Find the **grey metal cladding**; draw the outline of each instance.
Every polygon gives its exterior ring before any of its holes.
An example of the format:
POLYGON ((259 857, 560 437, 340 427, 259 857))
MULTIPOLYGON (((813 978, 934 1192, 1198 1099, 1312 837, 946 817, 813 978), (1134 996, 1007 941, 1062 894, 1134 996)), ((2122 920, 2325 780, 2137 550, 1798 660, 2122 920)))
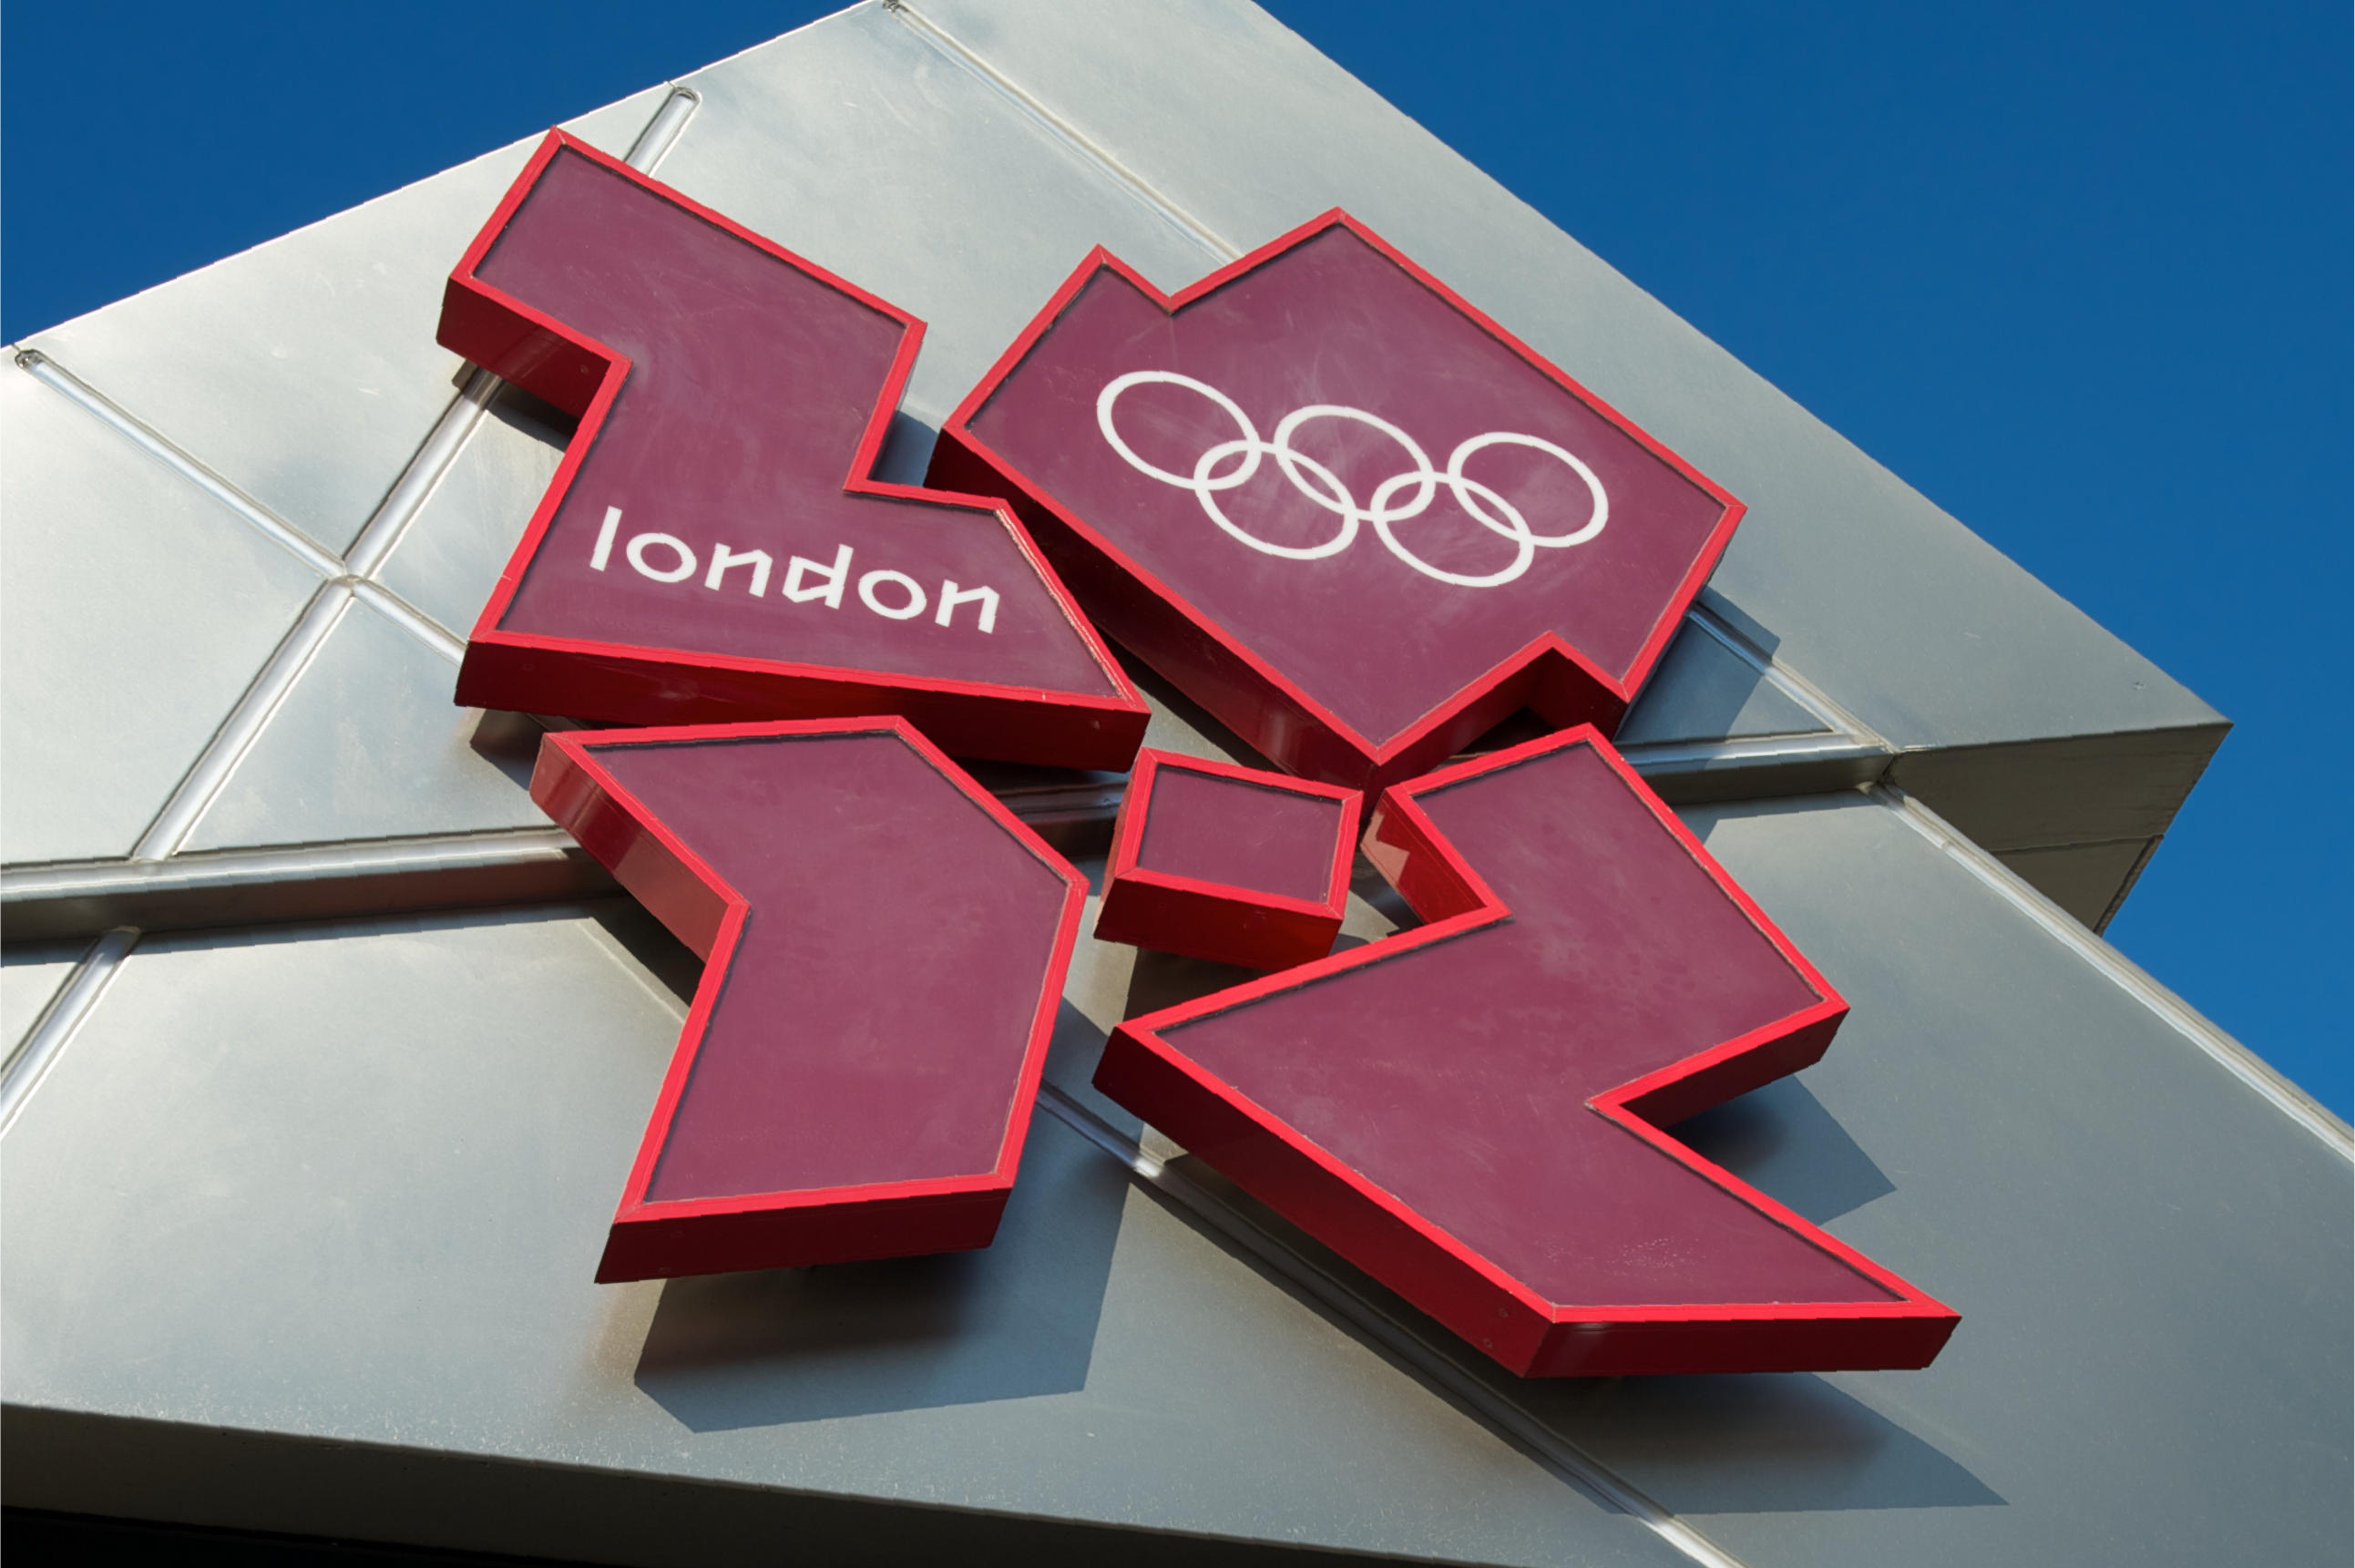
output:
POLYGON ((91 944, 85 941, 12 944, 0 951, 0 1061, 12 1056, 79 965, 91 944))
MULTIPOLYGON (((336 556, 348 548, 455 392, 461 360, 433 342, 443 280, 529 154, 530 142, 515 144, 25 340, 336 556)), ((655 88, 585 116, 573 127, 599 146, 623 153, 666 94, 655 88)))
POLYGON ((1707 595, 1746 636, 1818 683, 1901 749, 2217 723, 2214 711, 1278 23, 1242 0, 1104 0, 1077 27, 1070 7, 1049 0, 920 0, 915 9, 1080 129, 1146 185, 1236 246, 1251 248, 1336 205, 1344 206, 1741 497, 1751 508, 1707 595))
POLYGON ((553 411, 509 387, 492 400, 479 422, 374 575, 377 580, 461 639, 468 635, 560 462, 568 433, 546 417, 553 411))
MULTIPOLYGON (((12 1502, 524 1552, 719 1561, 747 1492, 787 1520, 794 1498, 870 1499, 1476 1562, 1665 1562, 1657 1541, 1472 1423, 1332 1317, 1125 1179, 1123 1166, 1042 1114, 999 1243, 966 1257, 606 1288, 588 1282, 602 1228, 677 1028, 694 965, 632 906, 614 904, 152 939, 141 945, 0 1146, 0 1264, 9 1278, 5 1393, 13 1411, 98 1419, 148 1456, 141 1466, 10 1461, 12 1502), (698 1503, 668 1512, 660 1541, 611 1510, 555 1508, 546 1477, 565 1470, 666 1484, 698 1503), (410 1501, 400 1477, 464 1456, 469 1502, 410 1501), (305 1455, 234 1475, 237 1435, 280 1436, 305 1455), (296 1495, 276 1483, 333 1446, 340 1481, 296 1495)), ((1934 1562, 2086 1565, 2344 1561, 2350 1206, 2345 1153, 2283 1115, 2197 1043, 1886 805, 1853 795, 1686 812, 1713 851, 1856 1007, 1822 1063, 1682 1127, 1698 1149, 1963 1311, 1956 1340, 1928 1371, 1523 1383, 1458 1355, 1504 1401, 1756 1568, 1934 1562)), ((1171 980, 1125 950, 1082 942, 1049 1080, 1130 1134, 1141 1129, 1085 1088, 1103 1026, 1171 980)))
POLYGON ((449 699, 455 667, 361 601, 353 602, 199 818, 185 847, 191 851, 548 827, 527 793, 539 731, 527 719, 454 708, 449 699))
POLYGON ((127 856, 319 585, 317 576, 299 560, 66 396, 12 366, 0 368, 0 427, 5 427, 7 459, 0 467, 0 528, 4 528, 6 570, 0 579, 0 642, 7 671, 8 744, 0 752, 0 858, 12 864, 127 856))
POLYGON ((1700 627, 1689 624, 1678 631, 1652 677, 1621 724, 1615 738, 1622 748, 1679 741, 1712 741, 1832 732, 1834 726, 1765 679, 1761 672, 1700 627))
POLYGON ((2131 838, 2103 843, 2089 843, 1999 852, 1996 858, 2087 926, 2097 932, 2105 928, 2121 896, 2157 846, 2157 838, 2131 838))
MULTIPOLYGON (((1127 1184, 1124 1168, 1047 1116, 1036 1121, 1007 1221, 988 1252, 826 1270, 599 1287, 591 1264, 685 1009, 657 973, 682 952, 622 904, 154 939, 141 944, 0 1146, 0 1263, 7 1277, 9 1407, 169 1425, 182 1445, 165 1473, 25 1463, 12 1444, 11 1503, 208 1520, 548 1555, 701 1562, 748 1488, 781 1509, 806 1493, 1477 1562, 1628 1564, 1680 1562, 1646 1530, 1564 1484, 1127 1184), (231 1478, 199 1500, 174 1496, 175 1476, 242 1432, 356 1448, 352 1481, 338 1492, 282 1488, 283 1468, 231 1478), (700 1504, 667 1542, 606 1514, 552 1514, 531 1502, 549 1469, 662 1480, 700 1504), (434 1499, 387 1517, 409 1466, 463 1456, 500 1495, 463 1519, 434 1499)), ((1102 1038, 1070 1010, 1086 1050, 1102 1038)))
POLYGON ((1108 245, 1161 283, 1183 283, 1216 261, 1121 187, 1049 135, 1009 98, 947 59, 879 7, 858 7, 684 79, 705 101, 663 164, 660 177, 688 195, 927 321, 929 331, 904 400, 911 411, 933 426, 975 382, 1096 244, 1108 245))
POLYGON ((1699 1147, 1962 1312, 1957 1336, 1928 1371, 1783 1379, 1671 1380, 1548 1391, 1572 1437, 1756 1568, 1926 1563, 2207 1564, 2343 1563, 2349 1545, 2350 1187, 2344 1136, 2316 1137, 2233 1077, 2223 1063, 1907 825, 1904 814, 1850 796, 1686 812, 1711 850, 1845 995, 1854 1010, 1820 1065, 1687 1129, 1699 1147))

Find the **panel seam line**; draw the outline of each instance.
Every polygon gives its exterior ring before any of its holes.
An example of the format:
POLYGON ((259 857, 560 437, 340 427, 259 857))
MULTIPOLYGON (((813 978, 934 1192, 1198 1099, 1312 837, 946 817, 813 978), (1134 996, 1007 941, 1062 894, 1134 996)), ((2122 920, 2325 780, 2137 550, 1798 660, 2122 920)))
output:
POLYGON ((902 0, 881 0, 881 9, 900 21, 937 53, 991 89, 1054 139, 1103 174, 1182 235, 1223 262, 1240 259, 1242 251, 1193 216, 1077 127, 998 70, 977 53, 902 0))
POLYGON ((2249 1049, 2212 1023, 1998 859, 1902 787, 1883 781, 1866 787, 1866 794, 1966 869, 1983 883, 2256 1093, 2346 1159, 2355 1162, 2355 1131, 2249 1049))

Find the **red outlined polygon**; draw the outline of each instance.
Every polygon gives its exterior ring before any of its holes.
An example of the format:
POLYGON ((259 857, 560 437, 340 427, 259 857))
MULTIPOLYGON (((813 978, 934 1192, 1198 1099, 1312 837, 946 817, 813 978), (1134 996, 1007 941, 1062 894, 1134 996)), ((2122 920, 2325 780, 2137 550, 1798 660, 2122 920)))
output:
POLYGON ((924 333, 923 322, 559 130, 550 132, 466 251, 446 284, 438 341, 581 420, 560 464, 471 635, 455 699, 461 703, 634 724, 900 713, 956 755, 1114 770, 1124 768, 1143 736, 1147 709, 1021 527, 997 500, 885 483, 870 477, 924 333), (940 508, 943 528, 959 525, 958 512, 988 513, 1050 598, 1076 667, 1086 664, 1101 689, 1050 689, 1035 680, 985 680, 795 660, 788 656, 740 656, 683 645, 640 645, 602 638, 585 626, 560 635, 517 632, 502 625, 582 465, 597 446, 634 366, 628 357, 476 274, 559 155, 581 157, 900 325, 900 344, 847 465, 844 495, 920 502, 940 508))
POLYGON ((1267 971, 1287 968, 1327 955, 1344 918, 1362 802, 1360 793, 1226 763, 1146 749, 1140 753, 1116 822, 1094 936, 1100 939, 1267 971), (1251 811, 1253 791, 1309 800, 1332 806, 1330 832, 1317 841, 1330 865, 1318 898, 1295 896, 1236 880, 1211 880, 1140 864, 1148 829, 1168 827, 1169 804, 1156 804, 1156 788, 1167 773, 1189 774, 1241 786, 1226 794, 1228 819, 1214 826, 1242 837, 1232 814, 1251 811))
MULTIPOLYGON (((1087 891, 1087 880, 902 718, 555 732, 544 736, 532 797, 707 965, 617 1209, 596 1278, 604 1282, 929 1253, 989 1245, 1018 1169, 1087 891), (988 930, 975 932, 964 957, 996 973, 1031 966, 1007 982, 1032 998, 1018 1042, 997 1040, 956 1092, 1006 1107, 994 1153, 973 1168, 936 1169, 937 1157, 919 1147, 861 1157, 864 1180, 665 1200, 651 1193, 703 1051, 741 964, 778 968, 778 932, 828 920, 843 886, 793 886, 793 907, 760 909, 729 880, 726 859, 708 850, 754 835, 790 835, 797 826, 737 808, 694 823, 667 821, 614 775, 613 752, 648 749, 793 742, 848 742, 879 738, 903 745, 937 777, 936 805, 881 825, 894 837, 973 827, 972 810, 1060 884, 1049 931, 1019 931, 1000 912, 988 930), (906 1166, 894 1179, 874 1179, 877 1161, 906 1166), (769 933, 765 946, 746 937, 756 914, 769 933)), ((794 1003, 754 1022, 774 1033, 774 1051, 792 1052, 818 997, 896 985, 890 976, 868 973, 794 974, 794 1003)), ((829 1119, 867 1117, 888 1145, 907 1115, 890 1089, 891 1064, 884 1061, 855 1102, 837 1093, 812 1112, 829 1119)), ((964 1027, 952 995, 941 1015, 946 1029, 964 1027)), ((979 909, 996 889, 972 889, 972 907, 979 909)))
MULTIPOLYGON (((1123 1023, 1113 1034, 1095 1080, 1097 1086, 1503 1365, 1520 1375, 1596 1375, 1923 1367, 1934 1357, 1959 1320, 1954 1311, 1693 1151, 1662 1128, 1817 1061, 1847 1010, 1843 1000, 1593 730, 1581 729, 1466 763, 1388 790, 1374 815, 1365 850, 1428 924, 1380 942, 1123 1023), (1568 1176, 1558 1192, 1520 1194, 1524 1216, 1573 1259, 1594 1254, 1585 1232, 1635 1183, 1674 1182, 1677 1204, 1715 1193, 1711 1225, 1746 1215, 1750 1241, 1855 1284, 1854 1299, 1742 1298, 1743 1265, 1728 1265, 1711 1301, 1586 1301, 1542 1292, 1401 1197, 1401 1168, 1362 1168, 1292 1125, 1282 1104, 1265 1104, 1203 1062, 1202 1027, 1226 1027, 1270 1000, 1291 1007, 1266 1029, 1303 1041, 1295 1049, 1339 1086, 1319 1093, 1371 1096, 1333 1124, 1388 1114, 1398 1125, 1433 1127, 1429 1159, 1493 1161, 1507 1130, 1447 1126, 1428 1089, 1478 1067, 1469 1057, 1496 1041, 1567 1027, 1577 997, 1465 990, 1459 1034, 1407 1042, 1423 1062, 1387 1086, 1348 1066, 1345 1042, 1314 1026, 1353 983, 1402 962, 1423 962, 1423 971, 1391 970, 1429 993, 1474 942, 1508 940, 1517 914, 1435 826, 1424 802, 1444 791, 1588 747, 1655 818, 1659 836, 1708 878, 1798 981, 1794 1006, 1722 1040, 1550 1110, 1568 1176), (1613 1139, 1638 1139, 1648 1158, 1613 1139)), ((1540 867, 1550 878, 1609 880, 1619 867, 1540 867)), ((1557 1085, 1508 1077, 1506 1099, 1562 1094, 1557 1085)), ((1241 1044, 1220 1047, 1246 1077, 1261 1070, 1241 1044)))
MULTIPOLYGON (((943 424, 928 480, 951 489, 1005 496, 1101 628, 1159 671, 1270 759, 1296 774, 1370 790, 1419 774, 1442 762, 1525 705, 1556 729, 1589 722, 1609 735, 1646 682, 1731 539, 1745 507, 1652 436, 1354 219, 1337 208, 1177 293, 1169 295, 1101 246, 1091 253, 943 424), (1110 274, 1156 304, 1169 319, 1335 229, 1352 234, 1452 308, 1471 328, 1504 347, 1716 505, 1716 518, 1668 592, 1644 605, 1648 626, 1632 657, 1610 670, 1556 632, 1545 632, 1470 677, 1405 728, 1386 736, 1369 735, 1340 716, 1327 699, 1278 668, 1251 631, 1224 624, 1109 538, 1106 531, 975 431, 984 413, 1093 282, 1110 274)), ((1354 627, 1355 637, 1387 635, 1381 622, 1354 627)))

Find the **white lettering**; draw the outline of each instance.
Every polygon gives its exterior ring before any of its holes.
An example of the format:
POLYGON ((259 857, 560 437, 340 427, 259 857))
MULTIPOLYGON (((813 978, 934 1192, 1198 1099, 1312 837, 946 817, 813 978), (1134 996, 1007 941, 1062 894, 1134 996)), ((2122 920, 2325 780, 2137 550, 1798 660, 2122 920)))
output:
POLYGON ((936 624, 945 627, 952 625, 954 610, 959 603, 978 603, 978 629, 985 634, 992 633, 1000 598, 993 588, 984 587, 961 591, 954 580, 944 580, 935 618, 936 624))
POLYGON ((683 541, 665 533, 654 532, 635 536, 629 542, 625 553, 630 564, 644 576, 661 582, 677 582, 693 575, 698 563, 697 555, 683 541), (648 546, 659 546, 676 553, 678 562, 672 571, 659 571, 648 565, 644 553, 648 546))
POLYGON ((623 513, 619 507, 609 507, 606 510, 591 560, 591 569, 601 571, 606 571, 623 513))
POLYGON ((927 597, 923 590, 912 578, 895 571, 879 570, 868 572, 859 580, 858 592, 862 601, 873 613, 896 621, 908 620, 922 614, 926 607, 927 597), (905 589, 910 600, 902 608, 889 608, 876 597, 875 589, 878 583, 894 582, 905 589))
POLYGON ((714 590, 722 588, 725 572, 734 566, 749 564, 753 571, 749 592, 756 597, 765 593, 772 568, 772 558, 765 552, 757 549, 737 554, 725 545, 715 545, 710 565, 705 581, 705 587, 714 590))
POLYGON ((823 599, 829 608, 840 608, 853 549, 847 544, 839 547, 834 564, 829 569, 804 557, 792 556, 782 590, 783 596, 796 603, 823 599), (824 586, 805 588, 803 581, 805 573, 820 579, 824 586))

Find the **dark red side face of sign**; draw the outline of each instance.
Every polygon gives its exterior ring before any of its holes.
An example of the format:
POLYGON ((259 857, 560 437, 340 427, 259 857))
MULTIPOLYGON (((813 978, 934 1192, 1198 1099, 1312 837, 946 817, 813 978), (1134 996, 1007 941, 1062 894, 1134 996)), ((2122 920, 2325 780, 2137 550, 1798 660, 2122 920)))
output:
POLYGON ((544 740, 532 795, 682 940, 706 956, 708 965, 611 1232, 598 1279, 612 1281, 964 1250, 990 1243, 1016 1172, 1086 891, 1085 881, 904 722, 869 720, 549 734, 544 740))
POLYGON ((1390 791, 1378 811, 1368 850, 1431 926, 1120 1026, 1106 1051, 1097 1085, 1517 1373, 1569 1376, 1924 1366, 1953 1331, 1955 1314, 1659 1132, 1659 1127, 1817 1061, 1847 1008, 1840 1000, 1591 730, 1534 742, 1390 791))
POLYGON ((922 336, 922 323, 558 132, 551 133, 460 264, 446 291, 440 341, 583 419, 560 469, 473 635, 457 691, 459 702, 634 723, 900 712, 957 754, 1104 768, 1124 768, 1143 733, 1146 709, 1014 521, 987 504, 868 479, 922 336))
POLYGON ((1009 496, 1098 624, 1290 771, 1357 787, 1412 777, 1525 703, 1554 723, 1614 727, 1729 539, 1741 505, 1345 215, 1334 212, 1171 299, 1103 251, 1092 255, 943 429, 932 481, 1009 496))

